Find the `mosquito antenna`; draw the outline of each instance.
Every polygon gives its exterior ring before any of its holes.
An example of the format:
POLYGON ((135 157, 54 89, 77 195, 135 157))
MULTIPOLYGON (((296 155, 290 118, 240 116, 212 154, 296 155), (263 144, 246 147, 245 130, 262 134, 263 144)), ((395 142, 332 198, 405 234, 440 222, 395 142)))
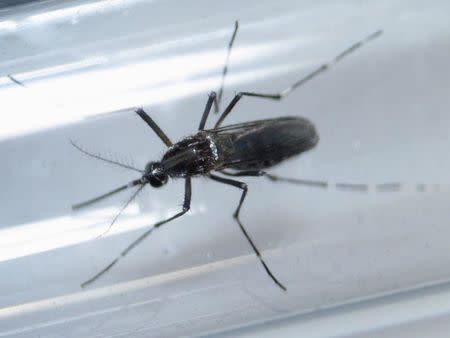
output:
POLYGON ((94 198, 88 200, 78 204, 73 205, 72 208, 74 210, 78 210, 85 207, 95 203, 109 197, 113 195, 142 183, 140 179, 131 182, 125 185, 119 187, 113 190, 94 198))
POLYGON ((355 43, 340 53, 336 56, 330 61, 323 64, 313 71, 289 87, 285 89, 279 93, 280 97, 284 97, 286 96, 295 89, 300 86, 314 78, 318 75, 324 72, 329 69, 343 59, 348 55, 360 48, 365 44, 370 41, 380 36, 383 32, 382 30, 378 30, 365 38, 355 43))
POLYGON ((116 215, 113 219, 108 228, 108 229, 98 236, 97 238, 99 238, 108 233, 116 221, 127 207, 133 201, 143 188, 144 186, 144 184, 142 184, 132 195, 125 204, 116 215))
POLYGON ((239 26, 239 22, 235 20, 235 27, 230 41, 228 45, 227 53, 225 62, 224 67, 222 72, 221 85, 218 93, 217 100, 215 100, 215 112, 218 113, 220 109, 220 104, 223 94, 225 80, 228 70, 229 59, 230 57, 231 52, 239 26))
POLYGON ((81 147, 72 140, 70 138, 70 143, 78 150, 84 154, 88 156, 105 162, 119 166, 128 169, 136 171, 142 174, 144 171, 128 165, 121 163, 120 162, 108 159, 96 154, 91 153, 87 151, 81 147))

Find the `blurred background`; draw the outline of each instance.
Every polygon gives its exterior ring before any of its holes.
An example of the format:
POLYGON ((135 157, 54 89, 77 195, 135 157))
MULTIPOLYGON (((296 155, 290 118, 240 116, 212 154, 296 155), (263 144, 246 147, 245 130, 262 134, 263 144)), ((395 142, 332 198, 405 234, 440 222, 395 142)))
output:
MULTIPOLYGON (((9 1, 0 5, 0 151, 2 162, 0 169, 0 337, 170 337, 202 335, 312 337, 420 337, 448 333, 450 308, 449 198, 450 194, 450 136, 449 3, 445 1, 234 1, 48 1, 24 2, 11 8, 9 1), (235 20, 241 23, 232 53, 222 106, 238 91, 278 92, 361 39, 381 28, 385 33, 280 102, 244 97, 227 120, 227 124, 281 116, 304 116, 315 123, 321 138, 317 148, 273 169, 272 173, 290 177, 337 182, 364 183, 403 182, 402 191, 359 193, 276 184, 261 178, 248 178, 249 192, 240 217, 277 278, 289 289, 285 294, 269 279, 231 216, 242 192, 200 177, 193 180, 191 212, 159 229, 98 281, 83 290, 79 285, 104 267, 151 225, 181 210, 184 183, 174 179, 162 189, 147 188, 134 200, 107 234, 101 236, 132 193, 125 192, 75 214, 71 206, 133 180, 138 174, 88 158, 69 144, 72 139, 85 149, 140 168, 164 155, 164 145, 132 110, 142 105, 174 142, 196 131, 210 90, 217 90, 235 20)), ((212 126, 217 116, 211 116, 207 126, 212 126)))

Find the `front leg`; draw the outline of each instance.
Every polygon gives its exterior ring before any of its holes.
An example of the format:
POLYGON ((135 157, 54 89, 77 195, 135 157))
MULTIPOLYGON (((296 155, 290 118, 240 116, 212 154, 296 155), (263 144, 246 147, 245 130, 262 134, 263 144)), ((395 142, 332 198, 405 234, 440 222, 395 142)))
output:
POLYGON ((167 147, 171 147, 173 144, 171 140, 169 138, 161 129, 157 124, 157 123, 153 121, 147 113, 141 108, 140 108, 135 111, 148 125, 157 135, 161 140, 167 147))
POLYGON ((114 266, 120 259, 124 257, 139 244, 156 229, 163 225, 168 223, 175 219, 180 217, 186 213, 190 209, 191 199, 191 179, 186 177, 185 184, 185 192, 183 205, 183 209, 179 212, 171 217, 155 224, 125 248, 112 262, 99 272, 88 280, 82 283, 81 286, 83 288, 88 285, 92 283, 104 274, 114 266))

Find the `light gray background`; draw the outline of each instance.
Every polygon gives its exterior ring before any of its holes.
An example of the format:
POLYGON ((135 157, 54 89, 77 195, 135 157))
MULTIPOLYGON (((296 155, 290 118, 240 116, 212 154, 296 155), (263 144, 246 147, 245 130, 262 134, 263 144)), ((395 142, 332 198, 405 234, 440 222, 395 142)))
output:
MULTIPOLYGON (((12 74, 27 85, 24 89, 4 78, 0 90, 3 132, 0 145, 2 182, 0 224, 4 243, 0 265, 0 336, 28 337, 41 336, 157 336, 196 335, 311 311, 448 281, 450 268, 448 212, 450 99, 448 2, 407 1, 289 1, 221 2, 201 1, 105 2, 91 10, 82 2, 66 2, 63 6, 52 1, 2 12, 2 22, 9 21, 0 34, 3 46, 0 65, 1 74, 12 74), (88 149, 142 166, 163 154, 164 146, 129 107, 143 105, 174 141, 195 131, 209 91, 217 89, 226 47, 236 18, 242 23, 236 42, 236 55, 251 55, 246 59, 232 58, 225 102, 238 90, 272 92, 282 89, 361 38, 382 27, 385 34, 280 103, 244 98, 230 117, 229 123, 286 115, 305 116, 315 123, 322 139, 316 149, 273 170, 285 176, 345 182, 406 182, 404 192, 362 194, 275 184, 262 179, 248 179, 250 190, 241 217, 275 274, 289 289, 283 294, 266 275, 231 217, 241 192, 200 178, 193 181, 193 212, 158 231, 92 287, 83 292, 78 285, 100 269, 152 223, 177 211, 182 202, 182 181, 173 181, 161 190, 146 189, 109 234, 97 239, 129 196, 125 193, 82 213, 73 214, 69 206, 136 178, 133 173, 86 158, 69 145, 69 137, 88 149), (153 73, 139 73, 130 78, 114 78, 106 88, 104 75, 152 61, 161 63, 168 77, 155 79, 153 73), (77 7, 61 17, 32 19, 33 15, 77 7), (94 60, 69 71, 63 66, 45 75, 36 71, 70 63, 80 65, 86 60, 94 60), (186 60, 186 67, 171 75, 169 60, 186 60), (415 183, 442 184, 425 192, 416 192, 415 183), (209 69, 208 56, 218 58, 209 69)), ((356 334, 385 323, 387 315, 365 326, 357 326, 349 317, 342 324, 316 327, 317 336, 356 334)))

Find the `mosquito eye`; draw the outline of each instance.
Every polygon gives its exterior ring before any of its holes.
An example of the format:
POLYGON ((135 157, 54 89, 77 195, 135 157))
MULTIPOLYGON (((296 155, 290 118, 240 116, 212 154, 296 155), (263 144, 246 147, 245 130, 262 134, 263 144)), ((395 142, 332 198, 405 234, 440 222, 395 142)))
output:
POLYGON ((167 183, 168 178, 166 175, 162 174, 157 174, 159 175, 152 175, 148 177, 148 180, 151 186, 157 188, 162 186, 167 183))
POLYGON ((153 187, 160 187, 164 184, 162 182, 154 177, 151 177, 149 180, 150 185, 153 187))

